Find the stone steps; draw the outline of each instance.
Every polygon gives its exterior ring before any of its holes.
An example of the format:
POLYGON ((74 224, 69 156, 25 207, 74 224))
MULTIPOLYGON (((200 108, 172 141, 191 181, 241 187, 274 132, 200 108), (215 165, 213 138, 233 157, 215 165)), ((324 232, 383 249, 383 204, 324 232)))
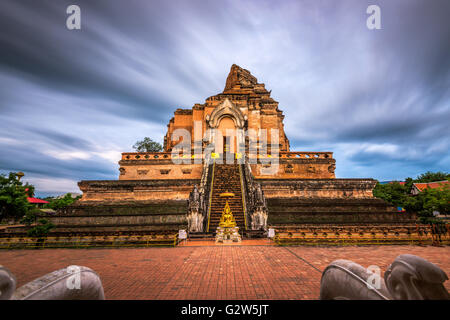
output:
POLYGON ((216 164, 215 166, 213 186, 209 222, 209 232, 214 232, 218 226, 224 208, 227 200, 238 227, 242 230, 245 225, 244 211, 243 207, 241 185, 239 170, 238 164, 216 164), (221 194, 226 192, 230 192, 235 194, 235 196, 230 198, 220 197, 221 194))

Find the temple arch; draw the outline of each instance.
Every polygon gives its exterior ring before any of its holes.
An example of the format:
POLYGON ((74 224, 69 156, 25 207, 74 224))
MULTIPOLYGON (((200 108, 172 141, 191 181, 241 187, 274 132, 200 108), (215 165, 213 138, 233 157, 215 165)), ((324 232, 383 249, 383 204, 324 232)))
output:
POLYGON ((227 117, 232 119, 234 121, 236 129, 244 129, 245 125, 245 118, 241 111, 227 98, 224 102, 216 107, 208 117, 207 115, 208 124, 210 128, 218 128, 219 124, 223 118, 227 117))
POLYGON ((218 134, 216 140, 217 146, 219 150, 223 150, 223 152, 228 152, 235 153, 237 149, 237 135, 236 120, 228 115, 225 115, 220 118, 217 129, 216 134, 218 134))

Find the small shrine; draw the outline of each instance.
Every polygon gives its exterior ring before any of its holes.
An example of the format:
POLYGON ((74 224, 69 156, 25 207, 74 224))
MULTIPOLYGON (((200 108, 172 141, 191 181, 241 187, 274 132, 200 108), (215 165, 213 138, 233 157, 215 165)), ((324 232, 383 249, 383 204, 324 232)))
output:
POLYGON ((216 243, 239 242, 241 242, 241 237, 239 233, 239 228, 236 223, 230 207, 228 201, 226 201, 219 224, 217 228, 216 237, 216 243))

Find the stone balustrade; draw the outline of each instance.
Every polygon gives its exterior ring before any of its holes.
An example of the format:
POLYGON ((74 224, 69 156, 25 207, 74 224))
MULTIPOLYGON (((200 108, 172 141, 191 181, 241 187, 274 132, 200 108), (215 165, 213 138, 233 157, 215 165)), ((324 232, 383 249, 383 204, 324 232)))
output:
MULTIPOLYGON (((150 160, 172 159, 195 158, 199 158, 203 159, 206 154, 195 154, 192 151, 191 155, 173 154, 170 152, 147 152, 143 153, 135 152, 129 152, 127 153, 122 153, 122 160, 143 160, 141 161, 150 160)), ((334 153, 330 152, 279 152, 278 157, 285 159, 332 159, 334 153)), ((270 153, 267 155, 263 155, 256 153, 256 158, 269 158, 273 157, 270 153)), ((255 156, 250 155, 250 159, 251 158, 255 156)))
POLYGON ((140 152, 132 152, 130 153, 122 153, 122 160, 153 160, 168 159, 172 159, 172 153, 170 152, 144 152, 146 153, 140 152))
POLYGON ((293 226, 271 226, 275 231, 275 236, 274 240, 276 244, 281 245, 325 244, 345 245, 370 244, 441 244, 439 245, 448 244, 450 240, 450 235, 446 233, 439 236, 433 233, 429 225, 340 225, 311 225, 293 226))
POLYGON ((334 156, 332 152, 280 152, 279 155, 280 158, 295 158, 310 159, 317 158, 326 159, 330 159, 334 156))
POLYGON ((165 233, 161 231, 159 233, 133 234, 129 234, 113 235, 106 233, 103 235, 94 234, 90 235, 83 235, 83 233, 75 234, 69 234, 61 236, 49 236, 41 238, 36 238, 24 236, 20 237, 0 237, 0 249, 16 249, 71 248, 93 248, 91 247, 106 248, 135 247, 153 247, 158 246, 169 247, 173 247, 177 245, 179 241, 178 237, 178 233, 165 233))
MULTIPOLYGON (((283 159, 332 159, 333 157, 333 153, 331 152, 279 152, 278 157, 278 158, 283 159)), ((267 155, 258 154, 250 155, 249 157, 254 159, 256 155, 257 158, 272 158, 274 157, 269 151, 267 155)))

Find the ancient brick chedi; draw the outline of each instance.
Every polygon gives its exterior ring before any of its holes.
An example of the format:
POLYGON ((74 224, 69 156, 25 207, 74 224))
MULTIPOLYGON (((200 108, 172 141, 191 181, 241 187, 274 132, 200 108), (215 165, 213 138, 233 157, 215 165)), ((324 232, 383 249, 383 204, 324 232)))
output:
POLYGON ((169 122, 163 152, 141 153, 125 152, 119 162, 119 180, 105 181, 80 181, 79 186, 83 193, 82 199, 52 219, 57 225, 56 230, 77 231, 83 230, 122 231, 139 231, 188 229, 192 233, 214 233, 227 200, 240 231, 265 230, 270 226, 333 224, 337 225, 410 224, 414 217, 408 214, 399 214, 390 206, 381 200, 373 197, 372 190, 376 183, 374 179, 336 179, 335 174, 335 159, 330 151, 291 151, 283 123, 284 116, 270 92, 247 70, 233 64, 227 78, 223 92, 210 97, 202 104, 195 104, 191 109, 177 109, 169 122))
POLYGON ((285 134, 283 122, 284 116, 282 111, 278 109, 278 102, 271 98, 271 93, 265 89, 265 85, 258 83, 256 78, 247 71, 234 64, 227 78, 225 88, 223 92, 214 96, 207 98, 204 104, 196 104, 190 109, 177 109, 169 123, 167 133, 164 138, 164 152, 148 154, 130 153, 124 153, 120 162, 120 180, 167 179, 200 179, 202 174, 203 161, 185 161, 179 166, 173 166, 174 149, 180 142, 183 132, 191 140, 187 141, 190 160, 194 156, 204 158, 208 144, 213 146, 214 151, 220 154, 228 146, 230 153, 242 152, 246 154, 247 158, 258 157, 264 157, 264 153, 272 154, 276 152, 281 166, 272 174, 263 174, 264 168, 264 161, 257 161, 251 165, 253 175, 257 178, 314 178, 334 178, 335 161, 331 152, 290 152, 289 141, 285 134), (263 145, 267 145, 267 150, 262 149, 263 145))

